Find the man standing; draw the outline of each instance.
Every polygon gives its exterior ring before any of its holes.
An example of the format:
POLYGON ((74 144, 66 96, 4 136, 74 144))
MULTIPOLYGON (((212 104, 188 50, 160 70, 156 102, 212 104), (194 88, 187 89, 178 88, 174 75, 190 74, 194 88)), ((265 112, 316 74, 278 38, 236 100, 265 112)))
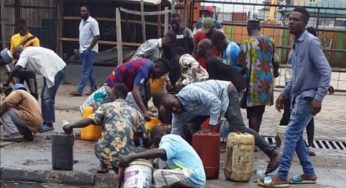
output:
POLYGON ((240 65, 242 65, 245 69, 246 74, 245 75, 248 82, 247 90, 244 95, 245 99, 245 104, 247 112, 247 117, 249 121, 249 127, 257 132, 259 132, 260 127, 264 111, 266 105, 273 105, 274 77, 278 77, 278 62, 274 61, 274 56, 275 48, 273 40, 267 36, 260 34, 260 25, 259 21, 255 20, 249 20, 247 24, 247 28, 249 37, 241 45, 241 50, 239 60, 240 65))
MULTIPOLYGON (((40 46, 40 42, 38 38, 33 35, 28 31, 27 24, 25 19, 18 19, 16 23, 15 29, 18 33, 13 35, 11 38, 10 52, 13 53, 14 50, 18 47, 22 47, 24 48, 30 46, 36 46, 36 47, 40 46)), ((31 94, 32 95, 37 99, 38 99, 38 95, 37 82, 35 73, 25 69, 17 72, 14 78, 16 82, 24 84, 25 81, 27 85, 31 94)))
POLYGON ((91 93, 97 90, 95 78, 93 70, 93 66, 94 60, 98 52, 98 41, 100 37, 100 34, 98 22, 94 18, 90 16, 89 12, 89 8, 85 5, 80 7, 80 15, 82 19, 79 26, 79 40, 80 44, 79 49, 82 66, 80 81, 76 91, 69 93, 73 96, 81 96, 86 85, 89 80, 90 84, 91 90, 90 93, 91 93))
POLYGON ((225 117, 229 124, 229 132, 245 132, 254 135, 256 145, 271 159, 266 169, 266 173, 269 173, 273 171, 278 167, 280 155, 255 131, 244 126, 240 110, 238 93, 234 85, 230 82, 214 80, 205 81, 192 83, 186 86, 176 95, 166 94, 162 97, 161 101, 166 110, 173 113, 172 126, 172 133, 175 134, 182 135, 187 122, 198 116, 210 116, 209 127, 213 130, 219 130, 220 118, 225 117))
POLYGON ((179 67, 176 61, 175 60, 175 56, 177 52, 178 49, 180 48, 184 49, 185 53, 192 54, 194 46, 194 42, 193 35, 190 29, 189 28, 181 27, 180 23, 181 21, 180 15, 175 13, 171 15, 171 31, 173 31, 176 35, 176 43, 170 48, 172 57, 171 58, 171 67, 169 75, 170 80, 172 85, 175 85, 180 76, 180 72, 179 67))
POLYGON ((55 96, 62 80, 65 74, 65 70, 66 64, 56 53, 49 49, 41 47, 28 47, 24 49, 20 47, 13 52, 13 58, 16 62, 14 70, 11 73, 5 85, 8 85, 10 81, 13 77, 16 72, 26 68, 31 71, 44 77, 44 83, 42 88, 41 99, 41 107, 43 115, 43 125, 40 132, 44 132, 49 131, 54 129, 53 124, 55 121, 55 111, 54 107, 55 103, 55 96))
POLYGON ((277 176, 269 176, 259 179, 259 184, 263 186, 276 186, 287 187, 289 183, 299 184, 310 183, 316 183, 317 177, 315 173, 313 165, 310 160, 305 142, 303 136, 304 130, 313 116, 320 112, 323 98, 327 94, 331 76, 331 68, 325 56, 319 39, 308 32, 305 28, 309 19, 309 14, 305 8, 299 7, 294 9, 289 18, 289 31, 294 37, 294 42, 288 62, 292 65, 292 77, 279 97, 277 98, 275 106, 278 111, 284 108, 284 102, 285 98, 291 97, 292 101, 292 111, 285 135, 285 142, 277 176), (288 181, 288 175, 291 164, 294 151, 296 152, 301 164, 303 168, 303 175, 295 176, 288 181))
POLYGON ((23 84, 16 84, 12 87, 5 91, 6 99, 0 103, 0 115, 4 131, 4 135, 3 140, 16 140, 16 138, 20 139, 21 135, 23 135, 24 139, 28 141, 33 141, 33 134, 31 133, 36 133, 42 125, 43 122, 41 110, 38 101, 26 91, 26 89, 23 84))

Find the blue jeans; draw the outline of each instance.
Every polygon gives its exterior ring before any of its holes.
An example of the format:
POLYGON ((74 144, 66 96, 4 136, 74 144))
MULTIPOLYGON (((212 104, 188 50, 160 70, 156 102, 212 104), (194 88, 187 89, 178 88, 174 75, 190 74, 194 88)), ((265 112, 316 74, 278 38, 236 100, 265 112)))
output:
POLYGON ((294 151, 296 152, 299 159, 300 163, 303 168, 304 175, 309 176, 315 175, 313 165, 309 159, 309 155, 306 146, 303 136, 304 129, 305 129, 312 117, 309 111, 312 98, 310 97, 304 97, 301 95, 295 98, 293 107, 291 113, 289 123, 285 135, 285 142, 279 168, 278 175, 281 178, 287 180, 288 174, 291 164, 294 151))
POLYGON ((55 75, 55 78, 54 85, 48 89, 46 81, 44 78, 44 83, 41 94, 41 106, 44 124, 51 123, 55 122, 55 111, 54 107, 55 103, 55 96, 60 85, 62 80, 63 80, 65 73, 65 68, 61 70, 55 75))
POLYGON ((97 90, 95 78, 93 70, 93 66, 94 60, 97 54, 96 52, 92 51, 85 50, 80 56, 81 58, 82 68, 80 80, 77 90, 78 93, 81 94, 83 93, 84 88, 89 80, 90 83, 91 91, 92 92, 97 90))

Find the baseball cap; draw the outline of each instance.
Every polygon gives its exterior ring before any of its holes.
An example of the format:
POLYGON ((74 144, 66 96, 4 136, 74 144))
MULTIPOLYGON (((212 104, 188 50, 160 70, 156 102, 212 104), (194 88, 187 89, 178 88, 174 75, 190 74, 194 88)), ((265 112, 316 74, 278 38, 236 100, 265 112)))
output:
POLYGON ((1 56, 5 63, 5 64, 9 64, 11 63, 13 59, 12 58, 11 52, 6 48, 4 49, 0 52, 0 54, 1 56))
POLYGON ((204 19, 202 23, 202 27, 201 30, 202 32, 207 33, 212 29, 214 24, 214 20, 212 18, 208 17, 204 18, 204 19))
POLYGON ((25 86, 23 84, 17 83, 19 84, 15 84, 12 88, 13 91, 21 89, 26 90, 25 86))
POLYGON ((203 9, 207 12, 212 13, 214 12, 214 8, 211 6, 207 6, 203 9))

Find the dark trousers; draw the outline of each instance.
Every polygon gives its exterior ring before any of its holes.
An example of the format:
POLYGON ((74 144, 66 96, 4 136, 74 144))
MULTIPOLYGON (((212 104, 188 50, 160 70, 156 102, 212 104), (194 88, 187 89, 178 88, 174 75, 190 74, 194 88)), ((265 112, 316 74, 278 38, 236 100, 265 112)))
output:
POLYGON ((31 71, 25 70, 19 70, 21 71, 17 71, 14 76, 15 79, 14 79, 16 83, 19 83, 24 84, 24 81, 27 84, 29 91, 32 96, 38 100, 38 95, 37 82, 35 73, 31 71))

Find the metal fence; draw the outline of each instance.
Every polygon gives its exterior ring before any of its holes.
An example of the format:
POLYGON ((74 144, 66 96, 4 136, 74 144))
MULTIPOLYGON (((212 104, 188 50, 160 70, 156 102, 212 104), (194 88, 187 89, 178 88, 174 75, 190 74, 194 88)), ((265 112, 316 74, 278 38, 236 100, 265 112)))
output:
MULTIPOLYGON (((346 91, 346 28, 346 2, 342 5, 338 5, 310 3, 303 4, 305 1, 299 1, 300 4, 295 4, 294 1, 283 1, 273 0, 261 1, 229 0, 192 0, 189 7, 200 7, 200 11, 191 11, 189 18, 201 17, 204 13, 203 6, 213 6, 215 10, 214 18, 223 24, 225 33, 228 39, 240 43, 248 36, 246 28, 247 21, 251 19, 257 19, 261 21, 262 28, 261 33, 267 35, 274 39, 276 47, 282 66, 281 75, 277 80, 277 85, 282 87, 285 83, 284 75, 288 56, 292 41, 288 31, 288 19, 289 15, 296 6, 304 6, 310 13, 309 27, 314 27, 317 31, 319 37, 324 48, 324 51, 333 69, 332 84, 338 90, 346 91)), ((191 27, 196 21, 190 18, 188 21, 191 27)))
POLYGON ((1 40, 6 41, 6 45, 9 46, 11 37, 15 32, 15 22, 20 18, 26 19, 27 25, 30 33, 31 33, 39 38, 41 46, 56 50, 57 44, 57 6, 58 0, 2 0, 4 4, 3 11, 1 19, 4 23, 4 32, 1 36, 1 40))

